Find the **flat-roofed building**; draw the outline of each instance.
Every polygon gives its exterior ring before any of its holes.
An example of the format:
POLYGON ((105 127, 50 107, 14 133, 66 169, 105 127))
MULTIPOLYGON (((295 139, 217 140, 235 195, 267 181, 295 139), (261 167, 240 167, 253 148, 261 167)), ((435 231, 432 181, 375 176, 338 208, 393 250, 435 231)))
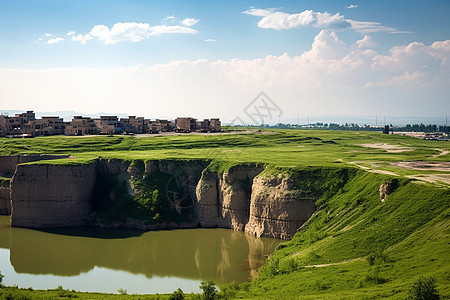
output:
POLYGON ((89 117, 76 116, 75 115, 70 123, 69 121, 66 125, 65 132, 66 135, 91 135, 100 133, 100 131, 95 122, 95 120, 89 117))
POLYGON ((221 130, 221 122, 219 118, 211 118, 210 121, 210 131, 215 132, 220 132, 221 130))

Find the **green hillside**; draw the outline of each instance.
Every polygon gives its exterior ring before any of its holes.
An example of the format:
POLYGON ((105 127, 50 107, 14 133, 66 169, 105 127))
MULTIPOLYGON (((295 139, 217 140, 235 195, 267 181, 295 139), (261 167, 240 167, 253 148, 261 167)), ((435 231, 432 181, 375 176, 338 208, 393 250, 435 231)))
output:
MULTIPOLYGON (((183 160, 203 159, 210 162, 210 167, 222 172, 232 165, 243 163, 259 163, 267 166, 265 174, 287 173, 297 181, 302 190, 318 196, 318 210, 309 221, 302 226, 292 240, 281 244, 260 270, 260 276, 252 282, 238 285, 231 283, 222 288, 222 298, 235 299, 375 299, 380 298, 405 299, 412 284, 422 276, 435 278, 438 291, 443 299, 450 299, 450 208, 449 173, 450 147, 448 142, 427 141, 404 137, 367 132, 305 131, 301 130, 273 130, 243 134, 155 136, 149 137, 98 136, 94 137, 48 137, 23 140, 0 139, 0 155, 31 154, 70 154, 71 158, 58 160, 34 162, 42 164, 70 164, 87 163, 99 157, 132 160, 168 159, 183 160), (380 184, 389 183, 394 189, 383 203, 380 199, 380 184)), ((19 291, 8 287, 0 292, 31 294, 35 297, 57 297, 58 292, 19 291)), ((112 297, 117 298, 134 298, 129 295, 114 296, 72 293, 80 299, 112 297)))

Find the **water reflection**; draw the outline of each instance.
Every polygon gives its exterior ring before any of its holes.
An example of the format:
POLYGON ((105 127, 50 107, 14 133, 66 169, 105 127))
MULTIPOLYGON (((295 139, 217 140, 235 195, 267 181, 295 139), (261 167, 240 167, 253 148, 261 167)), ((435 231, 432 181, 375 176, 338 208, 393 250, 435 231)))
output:
POLYGON ((51 274, 61 276, 76 276, 89 271, 97 267, 128 272, 134 274, 144 274, 148 279, 154 276, 163 277, 175 277, 200 280, 212 279, 220 283, 233 281, 242 282, 256 275, 257 270, 265 260, 266 255, 270 254, 278 244, 278 240, 256 238, 243 233, 224 229, 200 229, 161 231, 138 233, 132 230, 125 239, 125 231, 105 230, 97 231, 90 228, 71 229, 66 235, 59 231, 46 232, 19 228, 8 228, 9 217, 0 217, 0 248, 10 248, 10 261, 16 273, 41 274, 51 274))

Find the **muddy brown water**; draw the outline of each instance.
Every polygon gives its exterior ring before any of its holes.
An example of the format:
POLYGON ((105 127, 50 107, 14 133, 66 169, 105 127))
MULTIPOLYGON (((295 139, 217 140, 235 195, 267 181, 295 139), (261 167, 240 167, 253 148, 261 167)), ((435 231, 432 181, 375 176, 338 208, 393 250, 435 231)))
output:
POLYGON ((119 288, 125 289, 129 293, 170 293, 180 287, 186 293, 199 292, 200 281, 213 280, 218 283, 235 282, 244 282, 257 276, 257 270, 265 261, 267 257, 281 241, 275 239, 259 238, 240 232, 224 229, 194 229, 145 232, 123 229, 70 228, 45 231, 9 227, 9 216, 0 216, 0 272, 5 275, 3 283, 10 286, 15 285, 26 288, 31 287, 35 289, 52 289, 61 285, 66 289, 84 291, 116 293, 119 288))

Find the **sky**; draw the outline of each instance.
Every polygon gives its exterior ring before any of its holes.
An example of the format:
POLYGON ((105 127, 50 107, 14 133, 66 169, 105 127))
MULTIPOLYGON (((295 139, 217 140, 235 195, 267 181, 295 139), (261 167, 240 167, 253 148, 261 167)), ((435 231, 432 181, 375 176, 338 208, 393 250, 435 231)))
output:
POLYGON ((226 123, 254 123, 303 122, 306 118, 364 116, 374 119, 389 118, 432 117, 443 121, 450 111, 450 1, 380 0, 341 1, 337 0, 271 1, 227 1, 61 0, 0 0, 0 110, 75 111, 86 113, 107 112, 143 116, 147 118, 174 118, 178 116, 190 116, 198 118, 220 117, 226 123))

